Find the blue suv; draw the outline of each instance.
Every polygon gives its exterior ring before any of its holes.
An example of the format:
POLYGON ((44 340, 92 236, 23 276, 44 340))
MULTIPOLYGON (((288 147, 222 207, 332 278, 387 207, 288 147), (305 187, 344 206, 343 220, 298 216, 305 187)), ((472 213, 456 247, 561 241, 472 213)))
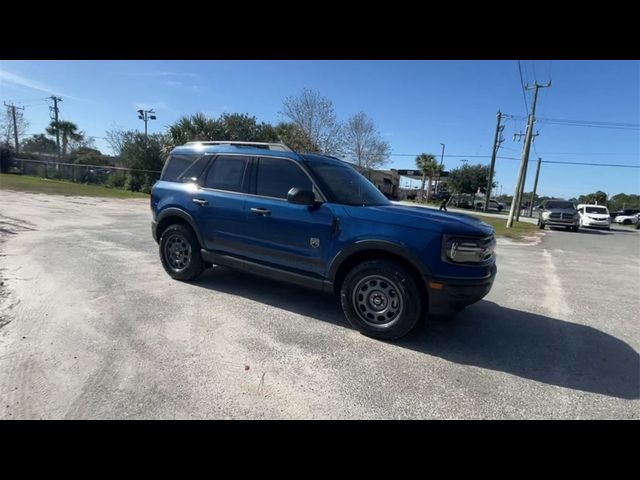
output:
POLYGON ((407 334, 427 315, 450 315, 481 299, 490 291, 496 274, 494 229, 487 224, 469 216, 392 203, 367 179, 347 163, 336 158, 315 154, 297 154, 283 145, 240 142, 193 142, 173 149, 151 193, 152 230, 164 269, 174 279, 188 281, 197 278, 207 266, 221 265, 339 295, 345 316, 356 329, 375 338, 396 339, 407 334))

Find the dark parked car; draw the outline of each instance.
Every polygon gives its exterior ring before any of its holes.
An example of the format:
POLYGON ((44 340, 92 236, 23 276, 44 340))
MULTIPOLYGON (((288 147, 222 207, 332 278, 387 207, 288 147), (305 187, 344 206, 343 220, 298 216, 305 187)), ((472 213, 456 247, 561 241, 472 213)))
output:
POLYGON ((350 323, 364 334, 383 339, 395 339, 407 334, 428 314, 450 314, 478 301, 490 291, 496 274, 494 230, 490 225, 468 216, 393 204, 370 182, 349 164, 335 158, 313 154, 298 154, 279 144, 244 144, 240 142, 204 142, 190 144, 174 149, 151 193, 152 233, 159 246, 160 259, 165 270, 173 279, 189 281, 197 278, 205 268, 217 264, 339 295, 344 313, 350 323))
POLYGON ((578 231, 580 223, 580 216, 573 202, 561 200, 544 200, 538 208, 538 225, 541 230, 548 226, 561 226, 574 231, 578 231))

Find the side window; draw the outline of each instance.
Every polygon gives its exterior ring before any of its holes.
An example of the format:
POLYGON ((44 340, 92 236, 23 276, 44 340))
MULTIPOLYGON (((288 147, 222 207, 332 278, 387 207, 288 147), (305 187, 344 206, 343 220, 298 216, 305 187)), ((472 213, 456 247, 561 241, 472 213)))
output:
POLYGON ((187 155, 174 155, 176 154, 170 156, 166 163, 162 173, 161 179, 165 181, 178 181, 179 175, 189 167, 194 160, 191 156, 187 155))
POLYGON ((291 188, 296 187, 308 190, 313 190, 312 182, 302 169, 293 161, 274 158, 260 158, 258 164, 256 186, 256 194, 258 195, 286 199, 288 193, 291 188))
POLYGON ((172 155, 167 161, 163 169, 162 180, 166 181, 181 182, 183 177, 194 177, 198 178, 202 173, 210 157, 199 155, 187 155, 181 154, 179 155, 172 155))
POLYGON ((245 169, 247 162, 247 157, 231 156, 218 156, 209 169, 204 187, 235 192, 242 192, 242 187, 245 169))

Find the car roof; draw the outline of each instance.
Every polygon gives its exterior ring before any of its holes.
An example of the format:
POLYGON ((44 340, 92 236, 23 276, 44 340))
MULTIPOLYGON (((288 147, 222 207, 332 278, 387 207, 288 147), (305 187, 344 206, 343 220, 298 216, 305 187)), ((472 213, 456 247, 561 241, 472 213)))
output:
POLYGON ((300 154, 290 149, 282 144, 274 144, 246 142, 232 142, 228 143, 220 142, 190 142, 184 145, 176 147, 172 150, 171 154, 184 154, 188 153, 207 154, 220 154, 224 153, 243 154, 255 156, 288 158, 297 161, 304 161, 330 163, 348 164, 349 163, 334 157, 317 153, 308 153, 300 154), (274 145, 278 149, 273 149, 274 145))
POLYGON ((588 204, 578 204, 577 207, 579 208, 588 206, 593 207, 598 207, 606 209, 608 208, 604 205, 588 204))

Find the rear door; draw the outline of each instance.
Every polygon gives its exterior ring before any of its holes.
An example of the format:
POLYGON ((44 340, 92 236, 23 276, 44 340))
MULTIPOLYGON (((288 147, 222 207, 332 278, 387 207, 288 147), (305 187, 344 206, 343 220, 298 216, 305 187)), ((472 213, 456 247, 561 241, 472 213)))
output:
POLYGON ((249 161, 248 157, 240 155, 217 155, 210 164, 202 185, 193 196, 192 201, 197 207, 197 221, 207 250, 217 251, 241 257, 244 253, 243 231, 244 227, 244 204, 246 199, 247 183, 246 172, 249 161))
POLYGON ((291 188, 298 187, 304 189, 318 192, 310 177, 298 162, 284 158, 263 157, 254 160, 251 192, 245 204, 246 228, 245 232, 248 243, 247 255, 251 260, 286 270, 317 277, 324 276, 334 220, 334 215, 330 204, 324 203, 314 207, 292 204, 287 201, 287 194, 291 188))

